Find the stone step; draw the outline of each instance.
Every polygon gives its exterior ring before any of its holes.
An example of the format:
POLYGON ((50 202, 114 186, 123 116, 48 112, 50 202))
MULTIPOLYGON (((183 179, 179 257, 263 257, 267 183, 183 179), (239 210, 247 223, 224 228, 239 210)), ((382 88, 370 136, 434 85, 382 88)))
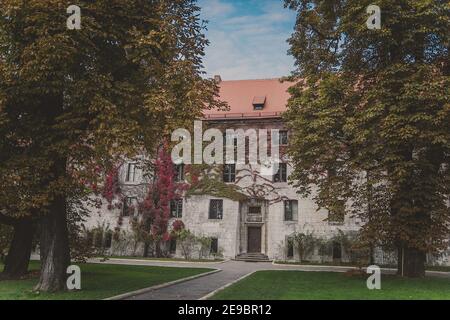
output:
POLYGON ((245 254, 240 254, 236 256, 235 260, 239 261, 256 262, 270 262, 271 260, 265 255, 261 253, 243 253, 245 254))

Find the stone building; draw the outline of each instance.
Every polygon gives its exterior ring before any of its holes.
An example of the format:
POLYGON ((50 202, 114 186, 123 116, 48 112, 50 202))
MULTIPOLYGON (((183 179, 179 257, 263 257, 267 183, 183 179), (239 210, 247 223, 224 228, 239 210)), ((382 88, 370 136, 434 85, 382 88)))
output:
MULTIPOLYGON (((212 253, 221 255, 225 258, 258 259, 299 260, 299 253, 290 239, 298 233, 311 234, 320 239, 331 239, 341 234, 353 234, 360 228, 362 221, 347 216, 341 222, 330 218, 327 210, 319 209, 312 199, 297 194, 295 188, 287 182, 292 169, 287 158, 283 156, 277 173, 270 177, 263 176, 249 164, 224 165, 222 175, 223 183, 237 186, 246 197, 242 199, 233 199, 229 197, 206 194, 193 194, 176 201, 171 209, 173 219, 181 219, 187 228, 195 234, 210 237, 212 253)), ((292 83, 279 81, 279 79, 223 81, 217 78, 220 83, 220 98, 231 106, 228 111, 218 111, 210 110, 205 112, 203 122, 209 127, 224 129, 278 129, 281 151, 289 143, 289 133, 284 126, 281 115, 285 110, 289 95, 287 90, 292 83)), ((145 195, 145 187, 146 183, 138 164, 131 162, 122 166, 119 177, 125 194, 124 207, 130 207, 145 195)), ((331 241, 325 254, 318 245, 308 255, 308 260, 350 260, 349 253, 339 241, 331 241)), ((107 210, 105 203, 100 210, 94 211, 87 224, 88 229, 100 226, 111 229, 115 227, 118 219, 124 209, 107 210)), ((130 239, 130 245, 122 243, 113 243, 110 250, 114 254, 131 254, 140 252, 142 245, 132 245, 130 239)), ((395 263, 395 257, 376 249, 376 261, 384 264, 395 263)), ((166 248, 175 256, 181 256, 179 245, 174 241, 166 248)), ((182 180, 184 168, 181 164, 178 168, 178 178, 182 180)), ((127 222, 131 214, 127 213, 123 223, 123 229, 129 228, 127 222)))

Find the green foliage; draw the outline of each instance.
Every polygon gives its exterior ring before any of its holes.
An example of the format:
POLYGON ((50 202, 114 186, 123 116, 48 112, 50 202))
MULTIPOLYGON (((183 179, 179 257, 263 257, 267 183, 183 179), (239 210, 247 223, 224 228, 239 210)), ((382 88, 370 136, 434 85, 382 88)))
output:
POLYGON ((330 239, 329 244, 330 246, 334 241, 340 244, 343 252, 346 254, 348 259, 350 263, 355 264, 361 267, 367 266, 370 261, 370 250, 369 245, 363 242, 360 238, 357 232, 353 231, 343 232, 342 230, 338 230, 338 233, 330 239))
POLYGON ((238 186, 234 184, 228 184, 223 182, 221 169, 213 166, 199 165, 191 165, 187 176, 190 186, 186 192, 186 196, 201 195, 208 195, 218 197, 227 198, 236 201, 248 200, 248 196, 242 192, 238 186))
POLYGON ((203 236, 197 236, 196 239, 199 247, 198 252, 198 259, 207 258, 210 254, 211 245, 212 241, 211 237, 203 236))
POLYGON ((85 231, 85 237, 81 241, 86 247, 90 249, 90 256, 96 255, 97 256, 104 256, 107 254, 107 250, 111 247, 113 238, 113 232, 107 223, 103 222, 102 224, 98 223, 96 227, 85 231))
POLYGON ((314 253, 314 250, 320 241, 320 239, 315 237, 313 232, 308 232, 308 231, 305 233, 297 232, 291 237, 290 241, 293 241, 294 247, 297 249, 300 262, 310 255, 314 253))
POLYGON ((285 118, 292 133, 289 152, 294 168, 292 179, 299 192, 306 195, 313 194, 318 205, 331 211, 335 217, 351 214, 359 217, 365 222, 362 228, 362 240, 375 245, 387 245, 425 252, 438 252, 447 248, 450 223, 450 210, 448 206, 450 179, 450 72, 448 51, 450 22, 450 5, 448 1, 408 0, 365 1, 285 0, 286 5, 297 12, 296 30, 290 39, 291 53, 296 60, 297 69, 292 77, 299 83, 290 89, 292 95, 285 118), (368 4, 379 4, 382 15, 382 30, 369 30, 366 26, 368 4))
MULTIPOLYGON (((171 237, 177 240, 177 244, 181 249, 182 255, 186 260, 190 260, 194 251, 197 250, 199 260, 206 259, 211 256, 211 248, 212 238, 207 236, 201 235, 197 235, 188 229, 184 228, 180 230, 172 233, 171 237)), ((220 250, 219 248, 219 252, 213 254, 214 259, 221 256, 220 250)))
POLYGON ((207 41, 203 34, 204 26, 197 15, 199 8, 191 0, 159 1, 109 1, 107 6, 103 2, 81 1, 77 3, 82 9, 82 30, 68 30, 65 21, 67 2, 63 1, 46 0, 28 3, 7 0, 2 2, 0 17, 0 134, 3 138, 0 142, 0 206, 9 216, 42 215, 56 195, 70 197, 72 190, 93 185, 103 175, 99 167, 106 168, 116 162, 118 155, 130 157, 143 150, 151 155, 162 140, 172 129, 201 116, 202 109, 216 106, 217 86, 214 81, 202 78, 201 61, 207 41))
POLYGON ((50 272, 42 276, 37 288, 44 290, 60 290, 65 284, 64 274, 56 270, 65 268, 69 257, 66 228, 59 225, 67 220, 54 218, 69 214, 63 204, 97 185, 103 174, 123 157, 130 158, 143 152, 151 157, 160 143, 172 130, 201 116, 203 109, 217 106, 217 85, 212 79, 203 79, 202 59, 207 41, 203 33, 205 27, 198 14, 199 9, 193 0, 155 1, 130 0, 92 1, 83 0, 76 2, 82 9, 82 30, 69 30, 66 25, 67 1, 55 0, 26 1, 2 0, 0 15, 0 137, 0 215, 17 217, 30 216, 41 218, 42 233, 54 226, 65 232, 58 233, 52 232, 42 239, 49 242, 41 245, 41 250, 51 250, 55 246, 60 246, 59 256, 43 253, 45 268, 48 264, 50 272))
POLYGON ((182 230, 176 233, 177 244, 179 244, 182 253, 185 259, 187 260, 191 259, 192 253, 195 248, 195 247, 197 240, 196 236, 190 230, 186 229, 182 229, 182 230))

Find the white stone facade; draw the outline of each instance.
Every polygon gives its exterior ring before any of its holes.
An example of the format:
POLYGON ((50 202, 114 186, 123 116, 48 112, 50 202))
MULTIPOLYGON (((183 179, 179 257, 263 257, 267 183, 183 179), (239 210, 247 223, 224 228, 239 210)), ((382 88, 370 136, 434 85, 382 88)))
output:
MULTIPOLYGON (((337 224, 327 221, 328 212, 324 209, 319 210, 312 198, 306 198, 296 193, 296 189, 286 182, 270 183, 263 199, 251 199, 243 201, 237 201, 223 197, 217 197, 206 194, 188 196, 183 198, 182 220, 186 228, 198 236, 205 236, 217 239, 220 254, 225 258, 234 258, 240 254, 255 250, 255 244, 259 252, 267 256, 271 259, 284 260, 293 260, 298 259, 298 254, 295 249, 292 256, 288 256, 287 238, 297 232, 311 233, 320 238, 329 239, 337 234, 339 230, 346 232, 358 231, 362 223, 359 219, 346 216, 343 222, 337 224), (296 217, 290 221, 285 221, 284 200, 294 200, 298 202, 296 217), (210 219, 209 214, 211 200, 222 200, 222 219, 210 219), (249 214, 249 208, 260 207, 261 215, 249 214), (251 249, 249 245, 249 229, 254 231, 251 249)), ((93 209, 91 217, 85 224, 87 229, 103 226, 112 230, 116 227, 122 209, 114 208, 110 210, 104 200, 101 209, 93 209)), ((221 129, 230 128, 283 129, 283 122, 279 119, 229 121, 225 122, 217 121, 209 125, 221 129)), ((146 183, 140 170, 136 169, 134 181, 125 182, 127 173, 127 165, 123 165, 120 171, 120 180, 122 184, 122 189, 125 196, 136 197, 140 202, 144 199, 146 192, 146 183)), ((236 175, 237 185, 244 191, 267 184, 266 180, 258 176, 253 180, 249 173, 250 165, 236 165, 236 175), (241 177, 247 175, 246 179, 241 177)), ((126 236, 121 243, 114 242, 109 250, 111 254, 120 255, 142 254, 143 244, 134 244, 132 239, 125 240, 126 236)), ((395 263, 395 255, 384 253, 377 248, 375 255, 377 263, 386 264, 395 263)), ((332 254, 324 258, 316 248, 308 259, 315 261, 333 261, 332 254)), ((124 217, 121 228, 124 234, 130 233, 129 217, 124 217)), ((440 264, 449 264, 448 258, 445 256, 433 263, 440 264)), ((343 251, 339 254, 342 261, 348 260, 347 253, 343 251)), ((182 257, 179 246, 172 256, 182 257)), ((292 168, 288 163, 287 168, 287 177, 291 173, 292 168)), ((171 227, 174 218, 168 223, 171 227)))

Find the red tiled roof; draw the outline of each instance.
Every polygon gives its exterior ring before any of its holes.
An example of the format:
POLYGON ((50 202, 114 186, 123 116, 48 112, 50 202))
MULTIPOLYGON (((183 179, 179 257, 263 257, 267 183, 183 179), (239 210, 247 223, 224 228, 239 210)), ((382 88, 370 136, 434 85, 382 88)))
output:
POLYGON ((206 119, 216 119, 253 118, 268 118, 279 117, 282 112, 286 110, 287 102, 289 98, 288 88, 294 84, 291 82, 280 82, 279 79, 265 79, 263 80, 243 80, 221 81, 219 85, 220 89, 220 100, 227 102, 230 108, 229 111, 206 110, 204 113, 206 119), (255 97, 265 97, 265 104, 263 110, 254 110, 253 102, 255 97))

